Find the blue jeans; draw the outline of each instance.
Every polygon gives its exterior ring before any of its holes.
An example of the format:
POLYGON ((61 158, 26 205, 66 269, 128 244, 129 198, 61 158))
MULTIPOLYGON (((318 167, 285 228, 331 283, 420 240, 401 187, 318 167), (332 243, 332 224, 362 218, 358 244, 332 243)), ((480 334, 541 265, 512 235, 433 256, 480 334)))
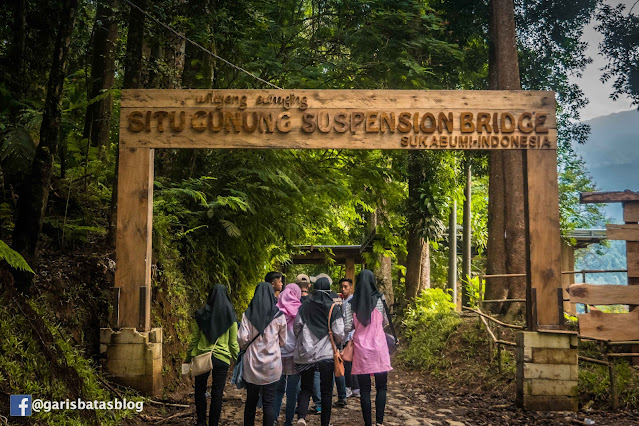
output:
POLYGON ((277 385, 274 408, 275 410, 275 416, 276 422, 279 415, 281 408, 284 394, 286 394, 286 417, 284 425, 287 426, 291 426, 294 419, 297 397, 299 392, 300 374, 296 374, 294 375, 282 375, 277 385))
POLYGON ((313 392, 312 397, 313 401, 317 407, 317 408, 321 408, 321 402, 320 377, 320 372, 316 369, 314 373, 313 388, 313 392))

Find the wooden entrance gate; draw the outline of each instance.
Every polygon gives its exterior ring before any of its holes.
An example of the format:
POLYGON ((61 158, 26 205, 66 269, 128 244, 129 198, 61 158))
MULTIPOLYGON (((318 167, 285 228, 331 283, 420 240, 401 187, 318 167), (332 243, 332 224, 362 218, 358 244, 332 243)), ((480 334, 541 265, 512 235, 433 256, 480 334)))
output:
POLYGON ((554 92, 514 91, 397 91, 375 90, 123 90, 121 105, 116 256, 116 286, 115 328, 127 327, 150 331, 152 202, 153 194, 153 153, 155 148, 344 149, 395 149, 520 150, 523 156, 526 241, 524 248, 517 248, 526 259, 527 288, 536 290, 537 323, 539 327, 554 328, 559 324, 557 289, 561 287, 561 275, 557 169, 557 139, 554 92))

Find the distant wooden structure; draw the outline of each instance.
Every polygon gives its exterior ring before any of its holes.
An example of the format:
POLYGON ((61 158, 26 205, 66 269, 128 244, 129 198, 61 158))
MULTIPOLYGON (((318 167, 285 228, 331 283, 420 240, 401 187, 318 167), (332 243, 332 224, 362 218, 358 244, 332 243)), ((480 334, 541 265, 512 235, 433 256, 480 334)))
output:
POLYGON ((624 225, 610 224, 606 225, 608 239, 615 240, 626 240, 626 246, 628 286, 613 285, 572 284, 568 289, 571 302, 582 303, 588 305, 629 305, 630 313, 605 313, 595 310, 578 315, 580 336, 613 341, 630 341, 639 340, 639 284, 639 192, 627 191, 620 192, 593 192, 581 194, 580 203, 607 203, 622 202, 624 225))
POLYGON ((365 264, 363 256, 363 252, 372 252, 372 244, 370 245, 303 245, 295 246, 301 253, 290 256, 292 264, 326 264, 331 261, 337 264, 345 264, 345 277, 355 281, 355 264, 365 264))

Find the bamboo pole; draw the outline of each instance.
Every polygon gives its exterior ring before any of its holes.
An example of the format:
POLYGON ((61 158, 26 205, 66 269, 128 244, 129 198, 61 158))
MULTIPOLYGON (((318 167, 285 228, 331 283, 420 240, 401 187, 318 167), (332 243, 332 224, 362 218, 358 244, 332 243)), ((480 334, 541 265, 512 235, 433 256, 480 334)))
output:
POLYGON ((472 308, 467 307, 463 307, 463 309, 474 312, 479 315, 488 319, 504 327, 520 330, 523 330, 524 328, 523 326, 508 324, 500 321, 478 310, 476 310, 472 308))

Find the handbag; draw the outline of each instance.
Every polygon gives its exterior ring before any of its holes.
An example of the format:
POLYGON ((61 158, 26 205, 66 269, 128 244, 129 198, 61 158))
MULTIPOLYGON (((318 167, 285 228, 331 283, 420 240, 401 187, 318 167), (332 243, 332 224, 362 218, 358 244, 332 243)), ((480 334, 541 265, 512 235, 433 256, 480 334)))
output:
MULTIPOLYGON (((203 353, 192 358, 190 369, 190 373, 193 378, 202 374, 210 372, 213 368, 212 359, 212 350, 207 352, 203 353)), ((219 336, 213 346, 214 348, 219 338, 219 336)))
POLYGON ((398 349, 399 343, 393 324, 391 315, 387 304, 385 298, 382 298, 383 305, 388 319, 392 334, 386 333, 385 334, 387 346, 388 346, 389 354, 392 354, 398 349))
POLYGON ((193 357, 191 364, 191 374, 193 378, 202 374, 210 372, 213 368, 212 361, 212 351, 209 351, 202 354, 193 357))
POLYGON ((341 353, 342 359, 347 362, 352 362, 353 358, 354 348, 353 339, 349 340, 344 348, 341 353))
POLYGON ((259 337, 259 332, 249 343, 246 348, 239 353, 234 367, 232 376, 231 383, 236 385, 237 389, 242 389, 246 387, 245 382, 243 378, 243 356, 247 350, 250 345, 259 337))
POLYGON ((333 355, 334 363, 334 373, 335 377, 342 377, 345 375, 345 371, 344 362, 340 353, 335 344, 331 328, 331 323, 330 319, 335 303, 331 307, 329 311, 328 320, 328 328, 329 334, 334 356, 333 355))

